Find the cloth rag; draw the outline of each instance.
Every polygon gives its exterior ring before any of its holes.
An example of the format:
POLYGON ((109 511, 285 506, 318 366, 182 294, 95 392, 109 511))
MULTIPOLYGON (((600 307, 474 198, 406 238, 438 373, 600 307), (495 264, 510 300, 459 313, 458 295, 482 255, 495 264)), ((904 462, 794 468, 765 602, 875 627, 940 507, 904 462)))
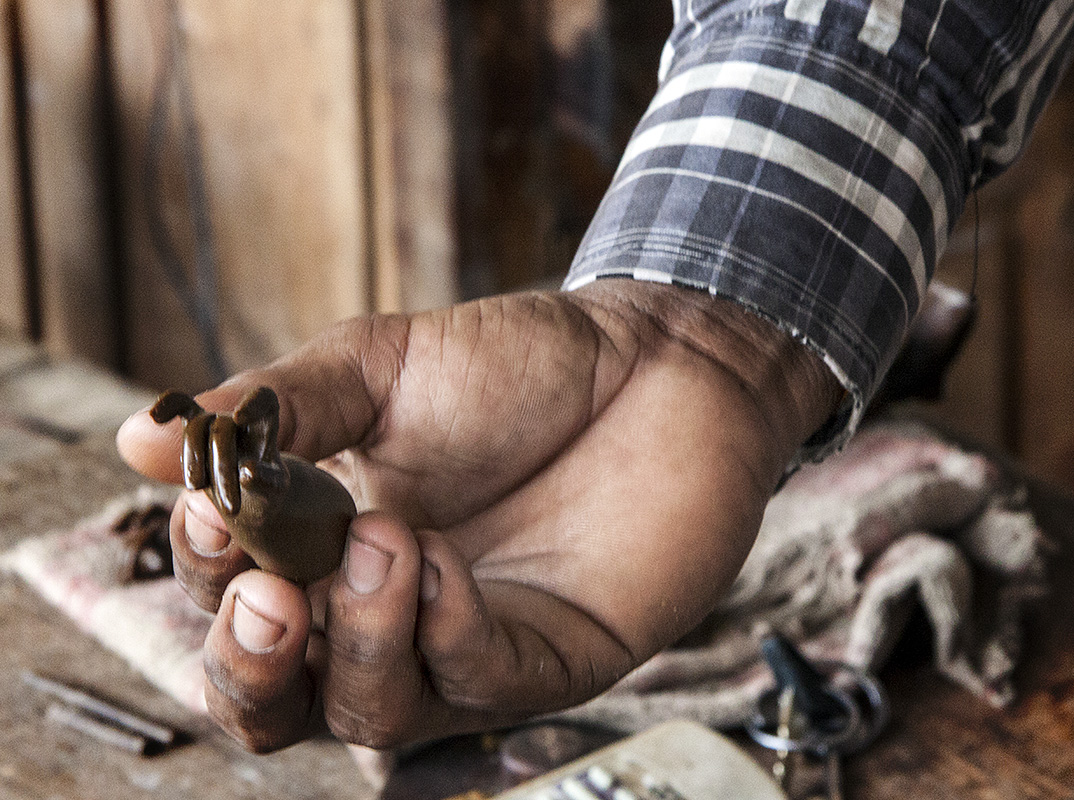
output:
POLYGON ((1029 603, 1048 592, 1045 556, 1050 547, 1027 508, 1027 489, 982 454, 965 451, 917 423, 886 421, 864 427, 842 452, 798 471, 768 503, 756 543, 721 605, 690 635, 640 666, 605 694, 561 716, 634 731, 668 719, 686 717, 717 728, 739 727, 755 712, 757 699, 774 682, 761 656, 760 639, 775 631, 793 639, 808 658, 838 662, 875 673, 887 659, 919 603, 931 627, 935 669, 986 702, 1002 708, 1015 698, 1012 674, 1021 654, 1024 615, 1029 603))
MULTIPOLYGON (((771 680, 760 658, 759 640, 774 630, 793 639, 808 656, 838 661, 876 671, 890 654, 916 602, 923 606, 932 630, 936 669, 986 701, 1001 706, 1013 700, 1012 672, 1021 653, 1022 621, 1027 603, 1046 592, 1045 540, 1025 506, 1025 492, 987 457, 963 450, 917 424, 885 422, 864 427, 842 453, 798 471, 771 500, 755 544, 741 572, 719 607, 688 638, 654 657, 597 699, 557 716, 637 731, 669 718, 689 718, 714 727, 731 728, 745 721, 771 680)), ((118 501, 73 529, 27 539, 0 557, 0 568, 17 574, 101 642, 124 657, 150 681, 190 708, 204 710, 201 647, 212 618, 187 598, 173 577, 139 578, 128 537, 117 535, 134 515, 167 512, 175 497, 146 489, 118 501)))

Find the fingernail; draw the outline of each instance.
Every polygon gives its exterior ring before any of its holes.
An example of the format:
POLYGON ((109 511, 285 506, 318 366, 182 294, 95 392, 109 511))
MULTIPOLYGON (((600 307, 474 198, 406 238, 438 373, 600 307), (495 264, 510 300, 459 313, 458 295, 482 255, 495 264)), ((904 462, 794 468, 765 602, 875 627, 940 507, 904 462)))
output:
POLYGON ((285 625, 269 618, 253 607, 240 595, 236 593, 232 621, 232 631, 236 640, 242 648, 252 653, 269 653, 281 639, 286 629, 285 625))
POLYGON ((213 506, 211 500, 202 492, 186 496, 186 504, 185 525, 187 538, 193 550, 200 555, 207 557, 220 555, 227 547, 230 541, 230 536, 226 529, 211 521, 219 518, 219 514, 213 506))
POLYGON ((392 556, 351 536, 348 542, 346 561, 346 577, 352 589, 359 594, 369 594, 379 589, 384 583, 393 560, 392 556))
POLYGON ((440 573, 438 569, 428 561, 423 561, 422 566, 419 591, 422 600, 428 602, 436 599, 440 592, 440 573))

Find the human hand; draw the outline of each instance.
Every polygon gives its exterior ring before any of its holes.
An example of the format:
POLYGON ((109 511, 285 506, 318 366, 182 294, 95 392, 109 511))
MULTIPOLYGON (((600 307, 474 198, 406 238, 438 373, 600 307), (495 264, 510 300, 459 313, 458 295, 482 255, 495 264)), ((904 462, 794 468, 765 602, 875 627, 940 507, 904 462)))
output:
MULTIPOLYGON (((308 735, 320 718, 343 740, 381 748, 506 724, 590 698, 695 625, 730 585, 754 538, 766 501, 793 452, 832 412, 839 386, 820 360, 766 322, 707 294, 633 281, 605 280, 575 292, 510 295, 411 316, 377 316, 346 321, 270 367, 241 374, 197 399, 208 410, 228 412, 254 387, 268 385, 280 396, 280 448, 323 463, 352 493, 362 514, 351 524, 342 567, 327 584, 323 633, 316 629, 311 599, 300 587, 257 569, 230 538, 216 509, 201 493, 185 494, 172 517, 173 546, 178 574, 197 576, 203 591, 194 597, 218 613, 206 642, 206 699, 214 719, 254 751, 276 750, 308 735)), ((180 425, 158 426, 144 412, 129 419, 118 436, 119 450, 134 467, 154 478, 180 482, 180 425)))

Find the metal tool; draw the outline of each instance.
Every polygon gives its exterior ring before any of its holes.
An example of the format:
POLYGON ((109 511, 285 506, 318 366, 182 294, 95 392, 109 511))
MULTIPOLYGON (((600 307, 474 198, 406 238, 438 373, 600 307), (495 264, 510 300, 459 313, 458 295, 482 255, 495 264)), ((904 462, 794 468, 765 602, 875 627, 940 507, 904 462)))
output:
POLYGON ((148 748, 163 748, 173 744, 176 738, 175 730, 119 707, 89 693, 28 670, 22 673, 22 681, 31 688, 45 695, 61 701, 62 705, 53 704, 48 711, 48 719, 94 736, 100 740, 133 752, 143 753, 148 748))
POLYGON ((825 792, 828 800, 844 800, 841 757, 859 751, 871 743, 886 725, 890 715, 886 694, 874 676, 845 664, 831 661, 809 662, 785 637, 773 636, 765 640, 762 650, 776 678, 777 685, 760 697, 756 716, 746 725, 749 735, 761 745, 777 752, 776 772, 782 787, 790 793, 789 753, 824 761, 825 792))

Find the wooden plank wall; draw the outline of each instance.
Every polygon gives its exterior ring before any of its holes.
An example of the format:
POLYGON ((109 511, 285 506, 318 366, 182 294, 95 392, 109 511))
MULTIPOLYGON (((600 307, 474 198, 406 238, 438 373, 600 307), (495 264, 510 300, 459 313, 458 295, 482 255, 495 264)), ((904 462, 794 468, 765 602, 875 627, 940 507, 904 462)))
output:
POLYGON ((270 15, 255 0, 187 0, 152 5, 136 0, 110 0, 109 13, 120 137, 125 143, 120 164, 124 194, 125 291, 132 372, 159 386, 187 370, 183 383, 205 386, 238 366, 260 362, 293 348, 330 321, 369 310, 370 269, 366 244, 355 21, 352 5, 344 0, 276 5, 270 15), (181 301, 176 282, 198 295, 199 272, 210 266, 216 277, 198 305, 209 313, 197 321, 181 301), (161 124, 164 147, 155 155, 148 136, 161 124), (201 262, 193 255, 200 245, 212 249, 201 262), (170 248, 162 246, 165 233, 172 239, 170 248))
POLYGON ((27 79, 29 162, 32 185, 42 337, 49 350, 64 357, 77 355, 102 364, 117 364, 118 332, 112 251, 106 214, 107 204, 101 170, 104 129, 102 125, 103 93, 97 20, 94 0, 53 0, 18 4, 27 79))
POLYGON ((369 199, 374 260, 377 264, 375 294, 377 309, 388 311, 442 307, 458 299, 457 254, 454 198, 455 186, 451 67, 446 4, 427 0, 365 0, 359 4, 362 28, 364 81, 367 112, 368 187, 376 191, 369 199))
MULTIPOLYGON (((459 233, 462 292, 473 295, 537 285, 556 286, 562 277, 634 125, 652 97, 660 50, 671 23, 668 3, 639 0, 549 0, 541 5, 510 0, 455 0, 450 3, 458 117, 459 233)), ((959 224, 937 274, 949 284, 969 289, 977 245, 979 313, 975 330, 949 376, 945 400, 915 409, 971 439, 1020 456, 1035 473, 1074 488, 1074 133, 1074 80, 1068 80, 1045 114, 1025 156, 1015 169, 979 192, 980 230, 976 236, 972 201, 959 224)))
POLYGON ((1018 347, 1014 378, 1016 414, 1010 439, 1040 473, 1074 488, 1074 82, 1070 75, 1039 125, 1024 159, 1013 178, 1024 186, 1015 218, 1008 272, 1013 342, 1018 347))
POLYGON ((632 130, 655 91, 660 51, 672 23, 671 3, 646 0, 549 0, 541 4, 520 0, 451 0, 453 70, 456 87, 459 241, 463 295, 470 296, 534 286, 558 286, 611 177, 632 130))
POLYGON ((453 301, 456 281, 450 217, 453 177, 447 46, 442 17, 420 12, 418 1, 396 21, 383 4, 335 0, 270 4, 245 0, 3 0, 0 88, 0 190, 18 201, 3 206, 0 278, 19 289, 4 294, 0 320, 7 327, 41 339, 53 354, 83 358, 121 371, 145 385, 199 389, 238 369, 275 358, 337 319, 375 309, 405 309, 453 301), (20 220, 28 207, 35 258, 29 259, 20 220), (390 96, 374 119, 366 100, 390 96), (392 136, 369 134, 372 122, 392 136), (25 97, 25 114, 14 113, 20 97, 25 97), (27 157, 18 158, 21 134, 27 157))
MULTIPOLYGON (((1012 169, 980 191, 979 264, 978 284, 979 312, 976 328, 950 375, 945 399, 923 411, 955 430, 997 449, 1017 455, 1034 474, 1074 490, 1074 132, 1074 74, 1068 75, 1040 119, 1024 155, 1012 169)), ((971 199, 938 269, 938 276, 956 286, 968 289, 972 283, 975 219, 971 199)))
MULTIPOLYGON (((356 313, 440 306, 462 297, 559 283, 637 120, 652 97, 661 45, 671 23, 670 3, 647 0, 336 0, 267 4, 252 0, 0 0, 0 192, 12 200, 0 208, 0 321, 5 328, 43 340, 52 352, 95 360, 149 385, 198 389, 226 372, 271 359, 338 318, 356 313)), ((978 441, 1016 453, 1040 474, 1074 488, 1074 81, 1068 80, 1046 113, 1020 165, 980 193, 980 235, 975 237, 971 202, 938 273, 955 286, 969 287, 977 237, 981 309, 977 328, 949 379, 947 399, 924 411, 978 441)))
POLYGON ((11 0, 4 0, 0 5, 0 288, 0 327, 18 335, 29 336, 34 333, 28 299, 29 292, 25 246, 23 239, 23 201, 20 182, 20 153, 16 111, 15 51, 17 44, 15 6, 11 0))

